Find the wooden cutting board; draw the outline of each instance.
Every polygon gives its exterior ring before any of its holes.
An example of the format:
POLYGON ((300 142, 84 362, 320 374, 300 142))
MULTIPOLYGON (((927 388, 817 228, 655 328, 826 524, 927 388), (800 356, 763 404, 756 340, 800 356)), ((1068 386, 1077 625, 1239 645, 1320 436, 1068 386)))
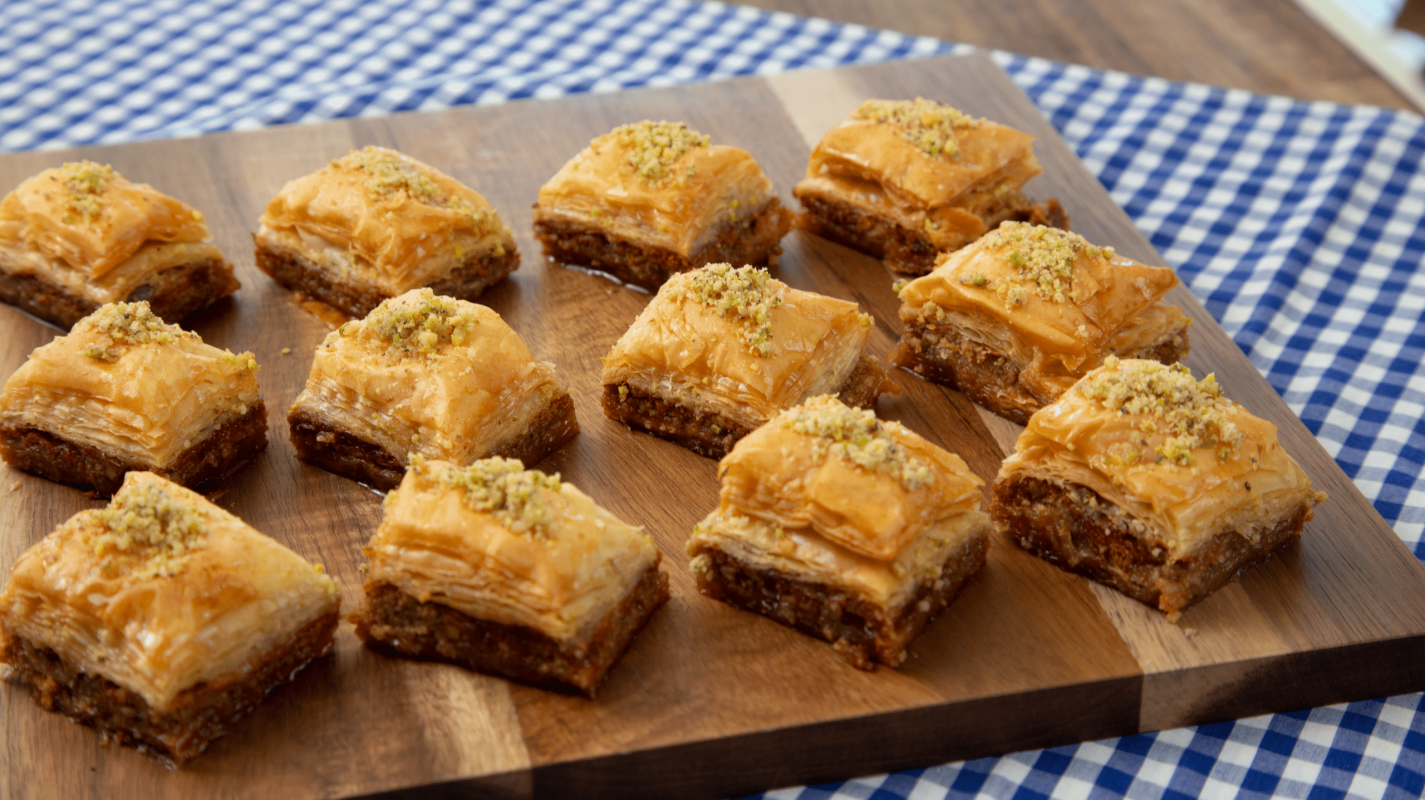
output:
MULTIPOLYGON (((454 175, 487 196, 515 230, 523 267, 482 297, 570 382, 583 433, 544 463, 625 519, 648 528, 664 555, 674 595, 630 648, 595 702, 542 691, 443 665, 391 659, 365 650, 343 622, 335 651, 271 697, 239 729, 174 774, 130 749, 101 746, 94 732, 38 709, 22 689, 0 686, 0 797, 339 797, 419 790, 504 796, 714 797, 1170 727, 1425 689, 1425 570, 1201 306, 1181 287, 1168 297, 1195 318, 1190 365, 1198 376, 1214 371, 1230 396, 1280 426, 1282 441, 1329 497, 1299 542, 1169 624, 1156 612, 1029 556, 1005 538, 994 540, 987 566, 939 621, 917 640, 904 667, 864 673, 847 666, 827 645, 697 595, 682 550, 694 523, 716 504, 715 462, 614 423, 600 413, 600 359, 648 301, 648 295, 545 262, 529 232, 537 188, 595 135, 643 118, 677 120, 754 154, 788 202, 815 140, 863 99, 931 97, 1035 133, 1045 173, 1028 186, 1035 197, 1059 196, 1086 238, 1151 264, 1163 261, 1007 76, 985 57, 932 59, 679 88, 636 91, 106 147, 0 156, 0 191, 49 166, 81 157, 102 161, 201 208, 240 276, 242 291, 189 323, 212 344, 256 353, 272 431, 266 453, 222 486, 216 502, 330 571, 341 583, 345 610, 359 600, 361 547, 379 523, 379 495, 293 458, 284 413, 304 383, 312 351, 331 327, 254 268, 250 235, 265 204, 283 183, 367 143, 395 147, 454 175)), ((792 233, 776 275, 793 286, 856 301, 878 320, 869 349, 885 357, 901 331, 890 276, 878 262, 814 237, 792 233)), ((1019 430, 952 392, 902 372, 903 395, 881 401, 880 411, 958 453, 988 482, 1019 430)), ((78 491, 0 467, 0 569, 74 512, 101 504, 78 491)), ((0 306, 0 375, 7 376, 56 331, 0 306)))

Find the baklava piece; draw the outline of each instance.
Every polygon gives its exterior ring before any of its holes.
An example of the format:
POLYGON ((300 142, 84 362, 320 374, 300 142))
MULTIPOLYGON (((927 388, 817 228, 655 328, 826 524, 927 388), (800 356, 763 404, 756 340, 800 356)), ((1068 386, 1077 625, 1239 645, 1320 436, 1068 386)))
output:
POLYGON ((1224 397, 1213 375, 1197 382, 1185 366, 1111 358, 1050 405, 1034 415, 993 485, 990 513, 997 528, 1031 552, 1063 569, 1088 577, 1158 609, 1175 622, 1183 610, 1299 536, 1325 494, 1313 490, 1310 479, 1278 443, 1276 428, 1224 397))
POLYGON ((392 150, 370 146, 330 162, 326 167, 286 184, 268 205, 254 236, 257 266, 283 286, 319 300, 354 317, 364 316, 385 300, 425 286, 437 294, 469 300, 519 267, 519 255, 510 230, 483 196, 432 167, 392 150))
POLYGON ((825 136, 811 154, 806 177, 792 191, 807 211, 796 218, 796 226, 883 260, 891 270, 917 276, 931 271, 938 253, 958 249, 1009 219, 1068 228, 1068 217, 1056 199, 1037 205, 1022 194, 1024 184, 1043 171, 1033 154, 1033 136, 988 120, 972 118, 945 104, 919 98, 914 101, 869 100, 825 136))
POLYGON ((147 301, 157 316, 174 323, 239 289, 233 269, 212 241, 202 213, 146 184, 133 184, 109 166, 83 161, 44 171, 20 184, 0 202, 0 300, 66 329, 104 304, 123 301, 147 301))
POLYGON ((678 123, 646 121, 621 127, 592 141, 541 188, 534 213, 534 230, 548 257, 558 262, 593 269, 648 290, 655 290, 674 274, 717 262, 762 265, 773 263, 781 252, 780 241, 790 228, 791 216, 752 156, 739 148, 710 144, 710 139, 678 123))
POLYGON ((462 468, 446 462, 417 460, 398 488, 388 495, 382 523, 364 551, 370 561, 363 605, 352 617, 358 636, 371 647, 407 656, 442 660, 535 685, 568 688, 592 698, 631 641, 669 595, 667 576, 659 569, 661 556, 650 537, 620 520, 559 476, 526 470, 514 459, 490 458, 462 468))
POLYGON ((80 512, 20 556, 0 597, 0 657, 11 681, 29 688, 39 706, 96 729, 104 739, 134 746, 175 767, 192 758, 229 731, 275 688, 292 680, 310 661, 329 652, 339 619, 339 595, 334 581, 315 566, 197 494, 150 473, 133 472, 107 508, 80 512))
POLYGON ((991 523, 981 508, 981 482, 960 459, 896 423, 879 421, 871 410, 853 409, 827 395, 782 413, 738 443, 718 467, 722 480, 719 507, 698 525, 686 548, 700 593, 832 643, 834 649, 858 669, 873 669, 875 662, 897 667, 904 661, 909 643, 955 599, 971 576, 985 564, 991 523))
POLYGON ((890 360, 931 380, 962 391, 994 413, 1021 424, 1110 356, 1174 363, 1190 351, 1187 330, 1190 320, 1178 308, 1157 301, 1179 281, 1170 268, 1148 267, 1116 254, 1112 247, 1097 248, 1074 233, 1024 223, 1008 223, 971 245, 941 257, 934 271, 899 288, 905 332, 890 360))
POLYGON ((900 392, 876 358, 863 354, 873 323, 855 304, 788 287, 759 268, 714 264, 670 278, 605 358, 603 409, 610 418, 669 440, 707 457, 724 457, 735 442, 783 410, 818 394, 836 394, 849 405, 873 408, 880 394, 900 392))
POLYGON ((473 303, 434 295, 430 289, 417 289, 383 303, 362 320, 350 321, 328 335, 317 349, 306 386, 289 411, 291 439, 299 458, 385 491, 397 486, 415 455, 465 465, 490 456, 512 457, 531 465, 578 433, 573 402, 565 385, 556 378, 554 364, 535 361, 517 334, 493 310, 473 303))
POLYGON ((108 495, 118 489, 128 471, 148 470, 182 485, 195 486, 223 477, 256 456, 267 445, 266 413, 256 377, 257 365, 251 353, 236 354, 205 344, 198 335, 161 321, 145 302, 108 304, 77 323, 70 333, 34 350, 27 361, 6 382, 0 397, 0 456, 11 466, 108 495))

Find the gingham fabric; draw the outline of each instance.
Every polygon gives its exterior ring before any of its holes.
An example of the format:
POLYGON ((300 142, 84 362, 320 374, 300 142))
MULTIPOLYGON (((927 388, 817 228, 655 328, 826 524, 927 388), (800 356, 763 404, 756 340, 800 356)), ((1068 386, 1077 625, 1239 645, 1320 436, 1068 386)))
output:
MULTIPOLYGON (((1425 236, 1419 229, 1425 209, 1425 134, 1418 116, 1374 108, 1303 102, 1149 79, 995 52, 998 59, 1410 547, 1425 560, 1425 325, 1425 236)), ((302 0, 7 2, 0 37, 0 152, 120 142, 532 97, 541 98, 958 52, 965 48, 941 41, 714 3, 679 0, 552 0, 489 2, 302 0)), ((824 786, 768 791, 766 798, 1122 797, 1148 798, 1227 794, 1292 797, 1419 797, 1425 790, 1425 708, 1419 694, 975 760, 824 786)))

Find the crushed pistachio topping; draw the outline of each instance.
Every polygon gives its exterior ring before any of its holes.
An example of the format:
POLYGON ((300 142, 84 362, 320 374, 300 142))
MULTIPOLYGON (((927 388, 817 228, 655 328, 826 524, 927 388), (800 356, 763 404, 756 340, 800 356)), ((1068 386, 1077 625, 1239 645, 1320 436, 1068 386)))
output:
MULTIPOLYGON (((1099 248, 1092 245, 1079 235, 1055 228, 1019 222, 1006 222, 984 239, 987 248, 1005 251, 1005 261, 1017 270, 1020 283, 1029 283, 1043 300, 1058 303, 1074 298, 1074 267, 1080 256, 1109 260, 1115 255, 1112 247, 1099 248)), ((1008 306, 1024 305, 1025 296, 1010 297, 1013 287, 1002 283, 997 290, 1008 306)))
POLYGON ((119 346, 141 345, 149 343, 172 344, 184 338, 197 338, 196 334, 185 331, 176 325, 169 325, 151 311, 149 304, 145 300, 134 303, 120 302, 103 305, 79 323, 83 328, 108 336, 110 347, 97 344, 88 345, 81 350, 82 355, 96 360, 115 361, 122 351, 119 346))
POLYGON ((932 157, 943 157, 953 160, 959 156, 959 141, 957 129, 972 129, 978 127, 982 121, 969 116, 948 105, 918 97, 915 101, 895 101, 867 100, 852 114, 853 118, 891 125, 896 128, 899 135, 932 157))
POLYGON ((109 506, 90 516, 101 532, 86 532, 83 541, 97 556, 106 556, 99 567, 108 575, 127 565, 129 572, 139 578, 170 577, 179 573, 189 555, 207 544, 207 515, 156 481, 128 485, 115 494, 109 506))
POLYGON ((402 301, 398 298, 383 301, 362 323, 345 323, 339 331, 340 335, 349 335, 362 325, 388 344, 388 354, 396 359, 424 357, 429 362, 438 358, 439 350, 446 345, 462 346, 479 323, 479 318, 474 308, 450 297, 435 295, 430 288, 420 290, 417 302, 402 301))
POLYGON ((478 208, 466 198, 448 196, 432 178, 420 169, 416 162, 392 150, 373 146, 367 146, 332 162, 333 166, 362 171, 367 177, 363 185, 371 198, 379 202, 399 200, 402 195, 427 205, 451 209, 468 220, 474 230, 484 233, 493 232, 500 224, 499 215, 491 210, 478 208))
POLYGON ((982 271, 976 271, 960 277, 960 281, 962 285, 969 285, 977 287, 985 287, 989 282, 988 276, 982 271))
POLYGON ((472 510, 492 513, 514 533, 545 533, 554 520, 554 513, 541 496, 541 490, 556 493, 560 492, 562 484, 558 474, 550 475, 534 470, 526 470, 518 459, 495 457, 477 461, 467 467, 447 467, 433 477, 445 488, 457 488, 464 492, 466 505, 472 510))
MULTIPOLYGON (((1219 460, 1225 460, 1238 450, 1244 436, 1228 417, 1236 413, 1237 405, 1224 397, 1213 374, 1198 382, 1186 366, 1178 363, 1170 366, 1147 360, 1122 361, 1112 355, 1105 360, 1104 368, 1081 385, 1081 391, 1107 409, 1143 417, 1137 426, 1145 433, 1166 432, 1166 439, 1155 450, 1155 463, 1167 462, 1190 467, 1195 463, 1194 451, 1203 448, 1215 450, 1219 460)), ((1139 463, 1144 456, 1126 451, 1109 454, 1127 465, 1139 463)))
MULTIPOLYGON (((626 160, 640 178, 652 186, 662 185, 672 174, 670 167, 685 154, 697 148, 710 146, 711 138, 690 129, 683 123, 645 121, 621 126, 594 140, 595 146, 613 140, 628 148, 626 160)), ((694 164, 689 163, 683 174, 690 177, 695 174, 694 164)))
MULTIPOLYGON (((99 215, 102 208, 101 198, 114 174, 111 166, 87 161, 69 162, 61 166, 61 177, 69 194, 67 201, 68 208, 82 215, 86 222, 99 215)), ((67 223, 72 221, 72 216, 66 215, 63 221, 67 223)))
POLYGON ((766 269, 750 266, 735 268, 726 263, 717 263, 689 272, 671 291, 708 307, 716 309, 719 314, 747 323, 743 337, 753 353, 764 358, 772 355, 772 329, 770 311, 784 304, 783 292, 769 284, 770 275, 766 269))
POLYGON ((933 473, 927 464, 908 453, 906 448, 890 435, 896 423, 885 423, 877 419, 873 411, 848 407, 831 395, 815 398, 787 412, 783 418, 782 427, 801 434, 815 436, 832 441, 827 453, 849 461, 867 471, 886 473, 897 479, 907 491, 913 491, 932 482, 933 473))
POLYGON ((899 295, 903 289, 907 286, 910 281, 903 278, 893 279, 892 290, 895 294, 899 295))

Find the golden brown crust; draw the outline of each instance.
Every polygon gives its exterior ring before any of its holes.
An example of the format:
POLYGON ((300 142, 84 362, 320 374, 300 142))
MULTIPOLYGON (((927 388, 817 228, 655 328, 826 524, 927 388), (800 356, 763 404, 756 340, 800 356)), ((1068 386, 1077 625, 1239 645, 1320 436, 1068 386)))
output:
MULTIPOLYGON (((147 300, 154 313, 169 323, 176 324, 184 318, 213 304, 236 291, 241 286, 233 275, 232 265, 220 259, 206 259, 192 263, 173 267, 155 274, 121 300, 132 301, 147 300)), ((98 308, 99 304, 50 283, 34 275, 0 272, 0 300, 66 329, 98 308)))
MULTIPOLYGON (((884 259, 889 269, 904 275, 923 275, 931 271, 940 252, 957 248, 969 243, 976 237, 966 236, 938 245, 922 232, 908 229, 893 218, 868 212, 850 204, 823 197, 797 195, 807 211, 795 216, 794 223, 796 227, 851 248, 875 258, 884 259)), ((1004 221, 1023 221, 1068 230, 1070 223, 1068 215, 1056 198, 1035 205, 1017 192, 1007 195, 985 215, 982 233, 993 229, 1004 221)))
MULTIPOLYGON (((255 258, 257 267, 283 286, 317 299, 354 317, 364 317, 383 301, 395 296, 374 285, 356 280, 341 280, 302 256, 255 242, 255 258)), ((454 270, 429 286, 437 294, 473 301, 488 287, 517 269, 519 265, 519 253, 511 249, 498 256, 488 253, 473 255, 454 270)))
POLYGON ((1135 529, 1134 520, 1092 490, 1080 485, 1054 482, 1024 475, 1012 475, 993 484, 989 512, 997 528, 1030 552, 1061 568, 1114 588, 1169 615, 1170 619, 1300 536, 1305 523, 1313 518, 1312 501, 1303 501, 1253 537, 1232 529, 1220 532, 1188 556, 1170 561, 1165 550, 1149 547, 1135 529))
MULTIPOLYGON (((632 428, 654 434, 709 458, 723 458, 735 443, 755 429, 709 409, 698 409, 626 384, 605 385, 602 406, 606 415, 632 428)), ((873 408, 881 393, 899 394, 900 386, 892 380, 878 359, 863 355, 857 365, 838 390, 836 395, 846 404, 862 408, 873 408)))
POLYGON ((968 539, 965 547, 952 552, 935 577, 921 584, 897 615, 892 616, 884 607, 828 585, 808 582, 746 563, 716 547, 699 542, 688 554, 694 558, 707 557, 694 572, 700 594, 762 616, 811 636, 831 642, 834 649, 854 667, 871 671, 876 662, 898 667, 905 659, 907 645, 959 595, 972 575, 984 565, 988 550, 987 536, 968 539))
POLYGON ((605 681, 610 670, 655 611, 669 598, 668 578, 653 561, 624 599, 576 639, 563 644, 532 628, 478 619, 436 602, 421 602, 388 583, 367 581, 365 602, 351 617, 357 636, 369 647, 405 656, 446 661, 476 670, 543 687, 571 689, 592 699, 605 681))
POLYGON ((193 487, 225 477, 252 459, 267 446, 266 408, 260 400, 244 414, 235 417, 212 431, 210 435, 186 449, 167 467, 123 458, 91 446, 67 440, 57 434, 31 427, 0 426, 0 457, 11 466, 37 474, 54 481, 93 489, 98 494, 107 496, 118 490, 128 471, 150 471, 182 485, 193 487))
POLYGON ((269 692, 292 680, 309 662, 330 652, 340 613, 333 611, 301 627, 266 652, 252 658, 241 668, 183 691, 164 712, 156 712, 142 697, 102 677, 79 671, 52 650, 0 629, 0 661, 9 666, 9 681, 28 687, 39 706, 96 729, 103 738, 136 748, 170 765, 180 765, 202 752, 212 741, 227 734, 241 719, 251 713, 269 692))
MULTIPOLYGON (((889 357, 894 365, 914 371, 929 380, 963 392, 978 403, 996 414, 1019 424, 1025 424, 1033 413, 1054 398, 1039 398, 1020 382, 1020 366, 1007 356, 983 344, 971 340, 953 328, 925 324, 917 319, 908 323, 896 350, 889 357)), ((1120 354, 1125 358, 1151 359, 1165 364, 1178 363, 1191 349, 1186 325, 1157 343, 1141 350, 1120 354)))
POLYGON ((773 264, 781 253, 780 241, 790 229, 792 216, 775 195, 755 214, 718 225, 716 235, 686 258, 670 249, 625 238, 604 227, 555 218, 537 218, 534 224, 535 235, 541 242, 547 257, 559 263, 579 266, 606 273, 624 282, 654 291, 675 273, 688 271, 710 263, 721 262, 759 266, 773 264))
MULTIPOLYGON (((397 487, 405 476, 406 464, 382 447, 322 421, 298 408, 288 415, 292 444, 299 458, 383 491, 397 487)), ((499 444, 489 453, 478 457, 500 456, 518 459, 529 467, 575 436, 579 430, 571 396, 566 394, 556 398, 516 436, 499 444)))

